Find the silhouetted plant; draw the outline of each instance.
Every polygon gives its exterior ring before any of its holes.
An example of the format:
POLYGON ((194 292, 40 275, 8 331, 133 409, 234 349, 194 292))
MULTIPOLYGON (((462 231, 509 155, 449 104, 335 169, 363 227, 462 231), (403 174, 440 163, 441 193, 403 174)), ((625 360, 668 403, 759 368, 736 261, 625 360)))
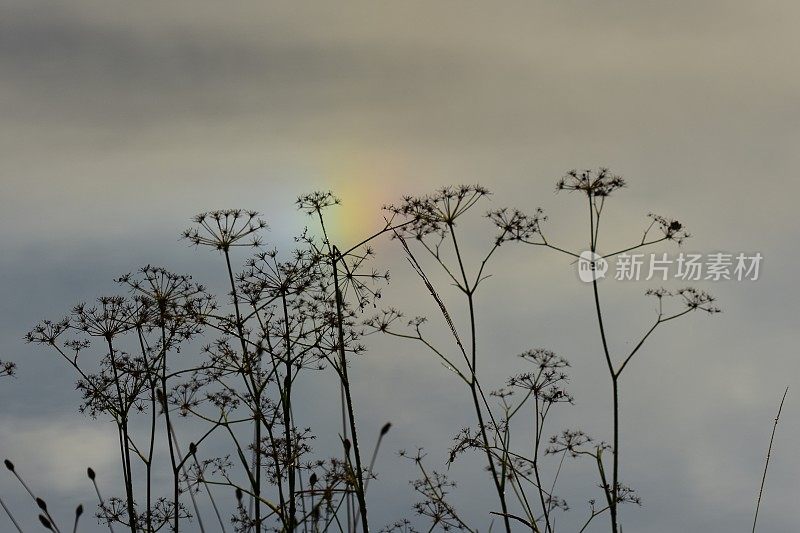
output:
MULTIPOLYGON (((27 341, 51 347, 76 373, 81 412, 116 424, 125 493, 103 497, 93 469, 86 471, 98 498, 97 519, 113 532, 115 525, 135 533, 194 528, 205 531, 201 510, 208 504, 221 531, 298 531, 370 531, 367 496, 381 446, 391 426, 381 427, 370 454, 358 426, 349 367, 365 351, 364 336, 379 333, 415 342, 431 354, 463 384, 475 419, 454 436, 446 467, 466 453, 477 451, 485 462, 495 496, 492 515, 499 516, 506 532, 519 525, 536 532, 555 532, 555 514, 569 510, 569 504, 555 493, 565 459, 590 459, 603 499, 591 499, 582 532, 598 517, 608 512, 612 533, 620 531, 618 505, 640 502, 634 490, 620 482, 619 387, 621 374, 659 326, 695 311, 718 313, 712 297, 697 289, 652 289, 646 293, 657 300, 656 319, 630 352, 616 353, 608 346, 597 282, 592 283, 601 350, 611 378, 613 423, 609 445, 575 429, 563 430, 548 438, 554 412, 573 403, 566 359, 549 350, 535 347, 519 355, 520 370, 497 388, 484 386, 476 295, 489 276, 490 263, 502 247, 512 243, 545 247, 578 259, 579 254, 544 238, 545 215, 539 208, 530 215, 515 209, 495 209, 486 216, 496 231, 479 261, 472 265, 465 256, 461 221, 489 196, 488 189, 475 185, 443 188, 431 195, 405 198, 399 204, 386 207, 384 223, 356 243, 341 243, 330 231, 325 217, 340 202, 331 192, 316 192, 297 198, 297 208, 309 216, 317 229, 300 232, 292 250, 282 251, 264 244, 265 221, 254 211, 226 210, 198 214, 181 236, 192 245, 218 254, 226 293, 216 297, 190 277, 149 265, 116 280, 127 294, 100 297, 94 304, 78 304, 65 319, 39 322, 26 336, 27 341), (408 318, 391 306, 364 320, 364 311, 376 307, 390 273, 372 267, 372 241, 385 235, 400 243, 409 263, 437 305, 452 345, 437 346, 425 317, 408 318), (316 434, 299 420, 297 382, 317 372, 336 380, 340 389, 341 426, 337 449, 317 451, 313 446, 316 434), (425 263, 430 261, 455 287, 460 300, 442 292, 433 282, 425 263), (168 496, 159 496, 153 473, 160 461, 168 465, 172 483, 168 496), (521 417, 533 422, 533 442, 512 437, 521 417), (204 430, 188 444, 179 438, 184 423, 204 430), (459 327, 451 310, 458 300, 469 319, 466 328, 459 327), (217 457, 207 445, 212 439, 226 443, 225 454, 217 457), (165 457, 158 458, 158 440, 166 444, 165 457), (242 261, 235 252, 250 249, 251 255, 242 261), (546 456, 555 460, 552 468, 543 467, 546 456), (221 493, 230 504, 217 505, 221 493)), ((434 529, 476 531, 448 500, 455 485, 444 473, 426 466, 421 448, 407 457, 420 475, 411 484, 419 499, 413 510, 434 529)), ((589 249, 595 254, 604 202, 626 183, 622 178, 603 170, 567 173, 556 189, 584 193, 589 206, 589 249)), ((667 241, 681 242, 689 236, 681 222, 652 214, 640 241, 602 258, 667 241)), ((58 524, 37 499, 42 526, 58 532, 58 524)), ((404 519, 380 530, 388 532, 416 531, 414 523, 404 519)), ((12 374, 14 365, 0 362, 0 376, 12 374)), ((36 500, 10 462, 5 465, 36 500)), ((0 501, 15 526, 10 510, 0 501)))
MULTIPOLYGON (((511 531, 511 522, 516 521, 535 531, 553 532, 552 512, 567 509, 567 503, 553 494, 560 467, 549 485, 544 482, 540 466, 542 429, 552 406, 558 403, 571 403, 572 397, 562 388, 568 379, 563 370, 569 363, 546 350, 531 350, 522 356, 534 365, 535 370, 512 377, 505 388, 487 394, 480 380, 475 293, 487 277, 486 270, 488 263, 503 244, 513 242, 545 247, 579 259, 580 254, 545 239, 543 224, 547 219, 539 208, 531 216, 515 209, 504 208, 490 211, 487 216, 498 232, 483 258, 471 269, 462 251, 462 237, 456 230, 461 217, 490 193, 480 185, 441 189, 433 195, 405 198, 403 203, 386 208, 390 213, 407 221, 407 225, 394 231, 393 235, 401 244, 412 266, 436 302, 454 341, 458 356, 450 356, 447 349, 435 346, 422 330, 425 319, 415 317, 402 330, 397 327, 401 314, 392 308, 365 322, 373 331, 420 342, 468 387, 476 418, 476 428, 466 428, 456 437, 450 461, 466 450, 477 449, 484 453, 500 507, 506 531, 511 531), (418 245, 458 290, 465 302, 469 324, 464 335, 456 326, 448 306, 412 249, 413 244, 418 245), (513 417, 528 403, 532 403, 535 423, 535 439, 531 450, 519 454, 511 445, 511 426, 513 417), (511 513, 507 493, 509 487, 525 517, 511 513), (525 491, 532 486, 538 505, 533 505, 525 491), (515 392, 523 395, 521 401, 514 401, 515 392), (487 397, 495 397, 497 405, 493 406, 487 397)), ((619 382, 623 371, 658 326, 697 310, 712 314, 719 311, 708 294, 692 288, 683 289, 674 294, 663 289, 647 291, 658 300, 657 318, 630 352, 622 355, 621 361, 615 361, 607 342, 596 278, 592 284, 602 347, 612 385, 613 445, 593 444, 591 451, 584 448, 594 441, 580 432, 569 432, 552 441, 545 454, 591 455, 597 467, 606 504, 598 508, 592 502, 588 522, 608 510, 613 533, 619 532, 618 504, 639 502, 632 489, 622 484, 619 478, 619 382), (612 472, 607 476, 603 458, 604 449, 612 454, 612 472), (665 300, 679 298, 678 309, 665 309, 665 300)), ((626 185, 624 180, 605 169, 594 171, 571 171, 557 183, 557 190, 582 192, 588 200, 589 216, 588 250, 596 254, 601 217, 607 198, 626 185)), ((606 258, 664 241, 683 242, 689 235, 680 221, 650 214, 651 221, 640 242, 601 257, 606 258), (650 236, 656 229, 661 236, 650 236)))

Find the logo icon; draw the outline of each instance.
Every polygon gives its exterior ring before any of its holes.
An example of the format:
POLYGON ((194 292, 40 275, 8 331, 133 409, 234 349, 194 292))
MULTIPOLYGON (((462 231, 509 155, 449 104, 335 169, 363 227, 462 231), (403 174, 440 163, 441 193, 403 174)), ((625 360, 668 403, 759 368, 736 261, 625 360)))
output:
POLYGON ((590 282, 604 278, 609 266, 607 261, 601 256, 591 251, 582 251, 578 260, 578 273, 579 279, 583 282, 590 282))

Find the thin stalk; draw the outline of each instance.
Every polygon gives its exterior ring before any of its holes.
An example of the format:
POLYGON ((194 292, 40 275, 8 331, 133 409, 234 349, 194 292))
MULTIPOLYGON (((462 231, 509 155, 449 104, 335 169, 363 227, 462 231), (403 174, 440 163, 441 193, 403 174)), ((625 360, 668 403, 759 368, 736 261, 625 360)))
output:
POLYGON ((284 430, 286 442, 288 463, 287 465, 289 509, 289 531, 294 531, 296 523, 296 506, 295 497, 296 479, 293 452, 293 437, 292 432, 291 409, 292 369, 292 349, 289 328, 289 317, 285 292, 281 297, 285 328, 284 340, 286 345, 285 364, 286 373, 283 394, 283 416, 284 430))
POLYGON ((781 400, 777 414, 775 418, 773 426, 768 449, 766 457, 765 464, 758 496, 753 525, 752 532, 755 533, 759 511, 763 493, 768 468, 771 457, 771 454, 774 438, 779 420, 786 396, 788 392, 788 386, 784 392, 783 396, 781 400))
POLYGON ((477 332, 473 288, 470 287, 454 231, 454 225, 451 221, 449 227, 464 285, 463 289, 466 294, 468 302, 470 326, 470 339, 471 357, 469 386, 480 429, 481 436, 487 456, 489 466, 501 506, 505 529, 507 533, 511 532, 509 516, 504 487, 505 478, 500 480, 489 447, 489 440, 486 432, 483 414, 478 395, 477 366, 477 332))
POLYGON ((167 351, 165 321, 165 309, 161 308, 160 319, 162 359, 161 389, 162 393, 162 408, 164 413, 170 459, 173 476, 173 500, 174 510, 173 529, 174 533, 178 533, 180 520, 179 503, 180 492, 179 483, 179 479, 175 447, 178 443, 173 443, 172 433, 172 426, 170 418, 169 407, 167 399, 167 377, 166 373, 167 363, 167 351))
POLYGON ((354 411, 348 374, 345 348, 344 343, 344 326, 342 293, 339 284, 337 264, 341 257, 338 250, 334 245, 332 261, 338 328, 338 343, 341 371, 341 381, 344 389, 352 442, 356 466, 357 488, 356 495, 358 500, 363 532, 369 533, 367 510, 365 498, 363 474, 361 463, 361 457, 355 421, 354 411))
POLYGON ((0 505, 3 509, 9 518, 12 523, 15 527, 19 533, 22 533, 22 530, 17 522, 4 502, 3 501, 1 497, 0 500, 0 505))
POLYGON ((106 339, 114 377, 114 381, 120 408, 120 420, 118 424, 122 449, 122 454, 126 493, 126 501, 129 518, 129 523, 132 533, 136 533, 136 516, 134 505, 132 479, 132 471, 130 457, 127 411, 126 405, 127 399, 122 395, 113 344, 110 336, 106 336, 106 339))
MULTIPOLYGON (((260 406, 260 391, 254 382, 253 386, 254 416, 254 442, 253 459, 255 472, 254 495, 253 502, 255 506, 255 519, 256 531, 260 531, 261 519, 261 505, 260 501, 261 489, 261 470, 260 466, 261 458, 260 448, 261 436, 261 423, 259 414, 260 406)), ((242 350, 242 359, 246 372, 253 378, 249 362, 248 352, 244 335, 244 329, 239 304, 239 300, 230 259, 229 249, 225 248, 224 253, 236 318, 236 327, 242 350)))
MULTIPOLYGON (((611 495, 609 503, 610 516, 612 533, 619 533, 617 510, 619 466, 619 402, 618 375, 614 368, 609 349, 603 319, 596 276, 592 277, 593 295, 597 319, 601 337, 602 345, 612 384, 613 408, 613 459, 611 495)), ((590 234, 590 249, 594 256, 596 248, 595 220, 593 202, 593 197, 589 194, 590 234)))

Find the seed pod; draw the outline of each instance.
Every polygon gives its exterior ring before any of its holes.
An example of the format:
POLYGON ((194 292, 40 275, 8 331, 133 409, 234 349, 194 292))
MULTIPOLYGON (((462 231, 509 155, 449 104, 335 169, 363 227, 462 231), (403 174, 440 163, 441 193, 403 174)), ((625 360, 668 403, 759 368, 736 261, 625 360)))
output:
POLYGON ((53 531, 53 529, 50 522, 45 516, 40 514, 39 519, 43 526, 47 529, 51 531, 53 531))

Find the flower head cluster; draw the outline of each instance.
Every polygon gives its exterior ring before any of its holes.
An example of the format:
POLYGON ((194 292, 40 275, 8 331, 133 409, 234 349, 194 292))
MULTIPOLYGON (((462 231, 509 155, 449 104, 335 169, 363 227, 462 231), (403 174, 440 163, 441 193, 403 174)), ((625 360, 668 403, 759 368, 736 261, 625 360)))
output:
POLYGON ((364 309, 370 305, 377 307, 376 301, 383 295, 379 284, 388 283, 390 279, 390 271, 379 271, 374 268, 368 269, 364 268, 365 263, 374 255, 374 251, 371 247, 365 246, 359 250, 355 250, 346 255, 342 255, 335 263, 339 283, 343 298, 347 298, 350 294, 360 309, 364 309))
POLYGON ((134 328, 133 319, 135 308, 128 300, 121 296, 99 297, 96 306, 89 307, 83 303, 77 305, 73 308, 72 315, 73 319, 71 323, 74 328, 93 337, 102 337, 109 340, 134 328))
POLYGON ((552 436, 549 441, 549 445, 545 452, 550 455, 566 452, 575 458, 581 455, 593 455, 598 450, 606 450, 611 449, 609 445, 603 442, 596 443, 592 437, 580 430, 564 430, 560 434, 552 436))
POLYGON ((70 327, 70 321, 68 317, 56 322, 49 320, 44 320, 39 323, 30 331, 25 336, 26 342, 40 344, 55 344, 56 340, 70 327))
POLYGON ((706 292, 690 287, 679 289, 676 293, 684 299, 684 304, 688 309, 705 311, 710 314, 715 314, 721 312, 721 309, 714 304, 716 298, 706 292))
MULTIPOLYGON (((151 523, 154 531, 159 531, 172 523, 175 517, 176 509, 174 503, 166 498, 161 497, 154 502, 149 512, 136 513, 136 523, 141 524, 151 523)), ((136 528, 135 523, 132 527, 127 505, 124 499, 117 497, 112 497, 105 501, 101 502, 95 515, 99 522, 110 527, 114 522, 131 528, 136 528)), ((179 504, 177 510, 180 519, 187 519, 192 516, 183 504, 179 504)), ((134 503, 134 511, 136 512, 136 507, 134 503)))
POLYGON ((314 191, 314 192, 298 197, 295 203, 298 209, 309 215, 318 214, 328 207, 341 204, 341 200, 330 191, 314 191))
POLYGON ((413 505, 416 514, 429 518, 436 528, 438 527, 445 531, 455 530, 472 531, 459 516, 456 510, 448 501, 449 492, 457 486, 447 475, 434 470, 429 472, 423 464, 424 454, 421 448, 416 453, 412 455, 402 451, 398 454, 414 462, 421 473, 421 477, 411 482, 413 488, 422 499, 413 505))
POLYGON ((668 290, 664 288, 650 289, 646 291, 646 296, 651 296, 657 299, 659 307, 659 315, 663 315, 663 309, 664 301, 669 298, 681 297, 684 309, 681 313, 698 310, 711 314, 721 313, 721 309, 715 305, 716 298, 705 291, 690 287, 686 287, 674 292, 668 290))
POLYGON ((535 235, 541 235, 541 224, 548 219, 541 209, 537 209, 533 215, 528 215, 516 209, 503 208, 489 212, 487 216, 494 224, 498 228, 499 233, 496 237, 495 241, 497 245, 510 241, 530 241, 535 235))
POLYGON ((379 332, 382 333, 388 333, 393 323, 403 318, 403 313, 394 308, 382 309, 380 313, 369 318, 364 321, 364 325, 368 327, 371 333, 379 332))
POLYGON ((665 239, 673 241, 681 245, 683 241, 691 236, 680 221, 651 213, 647 216, 652 220, 651 227, 655 226, 661 231, 665 239))
POLYGON ((407 224, 398 226, 397 232, 400 236, 405 237, 420 239, 432 234, 444 234, 450 226, 454 225, 457 219, 483 198, 491 194, 487 189, 479 185, 463 185, 456 187, 444 187, 432 195, 416 197, 410 196, 404 197, 403 202, 397 206, 391 205, 384 207, 387 211, 405 220, 407 224))
POLYGON ((519 388, 530 392, 536 398, 546 403, 572 403, 573 399, 562 386, 568 381, 568 376, 562 369, 569 367, 568 361, 549 350, 541 349, 533 349, 520 354, 520 357, 534 365, 535 369, 512 377, 508 380, 508 387, 519 388))
POLYGON ((600 168, 596 171, 590 170, 584 170, 580 171, 572 170, 568 172, 565 176, 558 181, 556 187, 557 191, 582 191, 590 197, 606 197, 616 190, 626 186, 625 180, 621 177, 611 173, 607 168, 600 168))
POLYGON ((142 356, 133 356, 125 352, 113 349, 100 360, 100 367, 98 373, 87 373, 76 383, 76 389, 82 394, 82 401, 79 407, 80 412, 95 418, 103 413, 112 414, 115 418, 125 416, 133 408, 140 412, 145 408, 145 392, 152 379, 152 363, 142 356))
POLYGON ((248 211, 237 209, 230 209, 198 214, 192 219, 198 226, 185 230, 181 236, 197 246, 207 246, 222 251, 228 251, 231 247, 240 246, 260 246, 260 241, 257 234, 260 230, 267 228, 267 223, 259 217, 259 213, 255 211, 248 211))
POLYGON ((239 275, 238 283, 240 291, 253 306, 266 299, 272 299, 282 296, 300 296, 314 289, 319 282, 321 276, 318 257, 307 250, 296 250, 289 261, 280 261, 275 249, 259 253, 247 261, 245 271, 239 275))
POLYGON ((134 294, 134 301, 138 304, 136 317, 139 325, 152 325, 163 326, 186 340, 198 332, 197 322, 202 322, 202 317, 217 308, 216 300, 208 293, 203 285, 194 283, 191 276, 173 273, 163 268, 148 265, 140 269, 137 276, 127 274, 119 278, 118 282, 129 287, 134 294))

